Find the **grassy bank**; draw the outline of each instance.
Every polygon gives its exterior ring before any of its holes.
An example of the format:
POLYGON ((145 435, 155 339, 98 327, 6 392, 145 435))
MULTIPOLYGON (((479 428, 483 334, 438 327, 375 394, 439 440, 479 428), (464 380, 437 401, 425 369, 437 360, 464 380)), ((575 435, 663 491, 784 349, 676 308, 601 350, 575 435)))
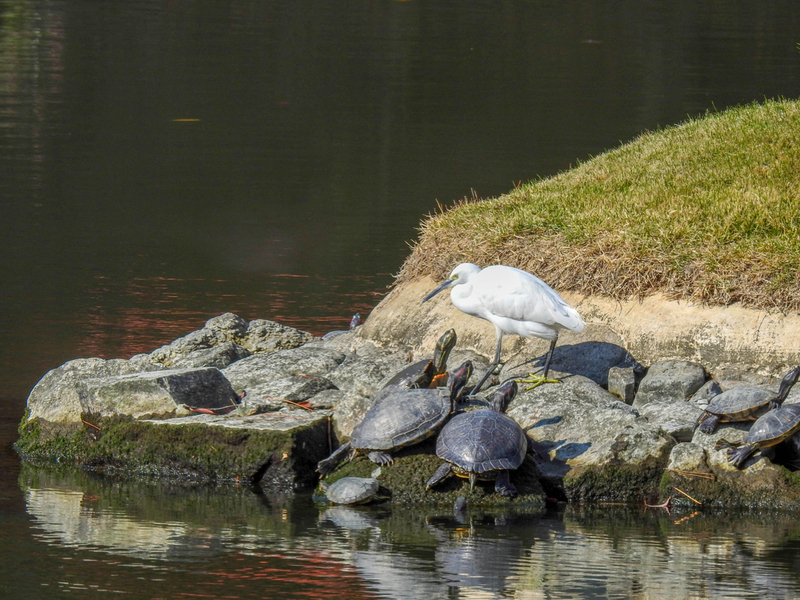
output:
POLYGON ((556 289, 621 298, 641 297, 660 292, 669 297, 721 305, 739 302, 750 307, 787 310, 800 309, 800 101, 768 101, 715 113, 641 137, 554 177, 528 183, 499 198, 475 202, 465 201, 423 221, 420 237, 399 274, 399 281, 424 274, 442 280, 457 263, 468 261, 484 266, 499 263, 520 267, 538 275, 556 289))

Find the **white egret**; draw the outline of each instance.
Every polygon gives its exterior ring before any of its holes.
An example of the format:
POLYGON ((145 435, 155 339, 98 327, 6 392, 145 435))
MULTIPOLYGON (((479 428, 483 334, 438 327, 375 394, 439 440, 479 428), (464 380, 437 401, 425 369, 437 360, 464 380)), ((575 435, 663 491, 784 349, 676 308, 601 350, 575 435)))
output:
POLYGON ((490 321, 496 328, 496 352, 492 365, 470 394, 476 394, 500 362, 502 338, 504 334, 513 334, 528 338, 536 337, 551 341, 546 358, 543 374, 528 381, 536 386, 546 381, 553 382, 547 378, 554 349, 561 329, 568 329, 580 333, 586 324, 577 311, 563 300, 560 295, 539 278, 523 270, 503 265, 495 265, 480 269, 476 264, 462 263, 453 269, 448 279, 426 296, 423 301, 427 301, 443 290, 451 287, 451 301, 461 312, 490 321))

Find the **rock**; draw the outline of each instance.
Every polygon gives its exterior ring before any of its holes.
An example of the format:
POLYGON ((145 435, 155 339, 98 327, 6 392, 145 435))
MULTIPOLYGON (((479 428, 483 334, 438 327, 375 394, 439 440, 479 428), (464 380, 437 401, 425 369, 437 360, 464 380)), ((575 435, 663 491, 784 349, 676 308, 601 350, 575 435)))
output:
POLYGON ((316 338, 311 334, 267 320, 254 320, 249 323, 242 318, 232 313, 226 313, 208 320, 203 328, 190 333, 154 351, 149 355, 152 361, 169 368, 210 366, 223 368, 253 353, 268 353, 283 349, 295 348, 316 338))
POLYGON ((330 374, 331 380, 341 389, 352 391, 367 397, 373 397, 382 384, 409 364, 407 352, 389 352, 383 351, 370 344, 359 348, 356 352, 348 355, 335 371, 330 374))
POLYGON ((212 367, 221 369, 243 358, 250 356, 250 351, 236 343, 231 341, 225 341, 206 349, 199 349, 182 356, 176 356, 171 362, 170 366, 174 368, 189 368, 212 367))
MULTIPOLYGON (((572 344, 561 343, 556 346, 550 368, 552 376, 559 379, 572 375, 578 375, 588 378, 604 388, 608 386, 609 370, 613 368, 630 368, 637 372, 643 372, 643 367, 622 347, 617 344, 599 341, 584 341, 572 344)), ((501 371, 500 380, 505 380, 511 377, 523 377, 544 367, 545 354, 549 345, 542 346, 542 340, 532 340, 530 344, 513 357, 508 360, 501 371)))
POLYGON ((105 360, 98 358, 78 359, 70 361, 46 373, 31 391, 27 403, 27 413, 24 421, 41 420, 53 423, 80 423, 83 410, 78 389, 86 380, 110 377, 157 370, 159 366, 140 355, 128 361, 119 359, 105 360))
POLYGON ((658 426, 666 433, 679 442, 686 442, 691 441, 696 423, 703 411, 695 403, 684 401, 675 402, 653 402, 646 404, 639 409, 639 413, 651 423, 658 426))
POLYGON ((656 362, 648 369, 647 373, 641 381, 633 405, 635 409, 651 402, 669 402, 684 401, 697 391, 704 384, 706 377, 703 367, 694 363, 685 361, 670 360, 656 362))
MULTIPOLYGON (((235 390, 245 392, 248 400, 266 405, 271 410, 277 410, 285 406, 284 400, 300 397, 313 386, 320 386, 318 390, 330 388, 332 373, 346 357, 343 353, 323 348, 306 346, 265 354, 256 354, 236 362, 222 370, 235 390), (325 378, 321 384, 311 382, 316 378, 325 378)), ((311 397, 307 394, 304 399, 311 397)))
POLYGON ((626 403, 631 404, 634 398, 635 386, 636 380, 635 371, 633 367, 619 367, 615 366, 610 368, 608 374, 608 391, 626 403))
POLYGON ((229 382, 217 368, 202 368, 198 369, 180 369, 155 371, 110 377, 89 379, 78 384, 82 412, 93 417, 105 417, 123 415, 136 419, 157 417, 162 418, 173 416, 181 405, 204 408, 217 408, 235 404, 238 399, 229 382))
POLYGON ((691 396, 690 401, 694 403, 701 408, 705 408, 713 399, 713 398, 722 393, 722 389, 717 381, 712 379, 703 384, 696 393, 691 396))
POLYGON ((268 320, 257 319, 251 321, 240 343, 252 353, 263 353, 296 348, 306 343, 317 339, 312 334, 268 320))
POLYGON ((728 462, 726 449, 715 449, 716 442, 722 439, 735 443, 743 441, 752 423, 724 423, 714 434, 705 434, 697 430, 691 442, 678 444, 672 450, 661 484, 662 491, 672 493, 676 487, 693 499, 689 499, 679 493, 672 496, 677 505, 696 506, 695 501, 707 506, 725 507, 740 506, 796 509, 800 504, 800 481, 787 469, 772 462, 776 447, 762 449, 749 458, 741 471, 728 462))
POLYGON ((658 426, 650 423, 635 410, 619 400, 584 376, 566 377, 561 384, 545 384, 517 396, 507 413, 519 423, 533 441, 539 455, 538 466, 550 486, 549 494, 569 500, 641 500, 646 490, 656 488, 669 452, 676 441, 658 426))

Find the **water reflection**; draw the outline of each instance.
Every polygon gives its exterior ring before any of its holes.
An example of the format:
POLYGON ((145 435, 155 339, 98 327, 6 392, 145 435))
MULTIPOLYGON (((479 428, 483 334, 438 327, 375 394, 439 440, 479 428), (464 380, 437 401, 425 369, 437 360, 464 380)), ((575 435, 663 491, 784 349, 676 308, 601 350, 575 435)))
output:
POLYGON ((94 582, 98 561, 104 571, 134 573, 146 570, 149 578, 168 588, 212 592, 211 597, 250 597, 247 584, 259 581, 262 596, 266 590, 296 597, 342 597, 343 589, 357 597, 412 598, 659 598, 670 597, 791 598, 800 595, 796 551, 800 546, 800 526, 793 515, 671 513, 624 506, 574 507, 548 512, 520 509, 490 514, 468 508, 462 515, 439 509, 406 509, 389 505, 357 507, 315 505, 307 496, 261 496, 248 489, 173 487, 162 483, 118 482, 94 478, 85 473, 55 472, 25 465, 20 479, 35 540, 49 547, 56 558, 69 548, 73 557, 93 560, 94 568, 86 570, 71 564, 69 572, 94 582))

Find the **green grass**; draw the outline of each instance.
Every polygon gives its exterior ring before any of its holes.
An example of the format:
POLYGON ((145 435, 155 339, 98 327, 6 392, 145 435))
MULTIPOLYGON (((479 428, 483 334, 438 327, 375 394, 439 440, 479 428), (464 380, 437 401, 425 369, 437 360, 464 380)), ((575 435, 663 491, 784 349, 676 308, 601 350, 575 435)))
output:
POLYGON ((624 299, 662 293, 671 298, 726 305, 737 301, 749 307, 798 310, 800 302, 800 101, 770 101, 717 112, 664 130, 645 133, 633 141, 553 177, 525 184, 501 197, 482 201, 463 201, 423 221, 420 237, 398 276, 398 281, 424 274, 442 280, 457 263, 468 261, 484 266, 500 263, 520 267, 538 275, 556 289, 624 299))

